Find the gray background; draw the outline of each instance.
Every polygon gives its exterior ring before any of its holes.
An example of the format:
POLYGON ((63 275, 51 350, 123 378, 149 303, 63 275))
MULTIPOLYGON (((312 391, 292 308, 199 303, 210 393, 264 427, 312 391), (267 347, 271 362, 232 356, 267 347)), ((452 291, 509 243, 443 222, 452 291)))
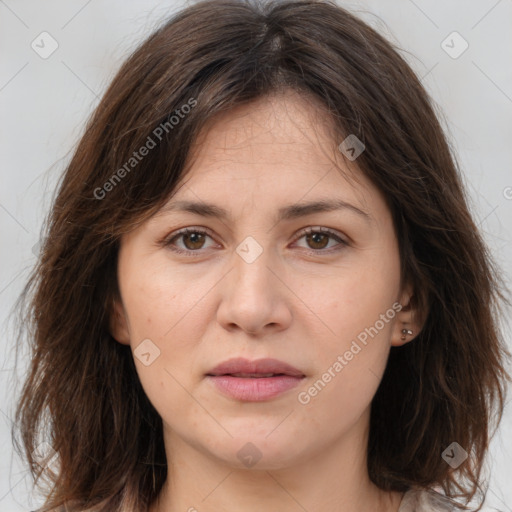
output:
MULTIPOLYGON (((19 377, 28 361, 24 355, 18 363, 18 376, 14 372, 14 337, 11 324, 6 321, 12 306, 35 259, 33 247, 38 241, 41 223, 50 203, 55 185, 81 133, 85 120, 94 107, 126 55, 152 31, 163 18, 185 5, 183 1, 46 1, 0 0, 0 66, 1 158, 0 217, 1 243, 0 264, 1 378, 0 420, 0 510, 7 512, 27 511, 39 502, 32 492, 26 470, 12 451, 10 433, 14 394, 19 390, 19 377), (58 44, 57 50, 45 60, 31 48, 31 43, 42 45, 40 35, 45 30, 58 44)), ((435 101, 451 143, 464 171, 475 217, 498 261, 507 274, 509 286, 512 267, 512 175, 511 171, 512 57, 512 0, 435 1, 429 0, 369 0, 340 3, 356 13, 404 50, 403 55, 420 77, 435 101), (463 39, 451 35, 455 30, 463 39), (470 46, 458 56, 465 44, 470 46)), ((489 461, 492 477, 485 510, 512 511, 512 408, 509 400, 501 427, 493 441, 489 461)), ((510 346, 510 312, 504 328, 510 346)), ((45 39, 45 50, 50 49, 50 39, 45 39)))

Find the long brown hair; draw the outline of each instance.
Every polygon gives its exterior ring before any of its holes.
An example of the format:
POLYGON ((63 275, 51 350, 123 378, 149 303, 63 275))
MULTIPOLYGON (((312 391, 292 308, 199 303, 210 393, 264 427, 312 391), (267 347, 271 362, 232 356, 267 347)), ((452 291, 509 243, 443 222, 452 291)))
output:
POLYGON ((357 160, 360 170, 383 192, 392 213, 400 249, 403 280, 413 283, 416 304, 426 317, 424 328, 414 341, 391 350, 387 368, 372 404, 367 466, 372 481, 382 489, 404 491, 414 486, 441 486, 448 495, 471 499, 479 489, 482 465, 494 423, 501 415, 507 378, 503 363, 507 354, 499 327, 500 306, 508 300, 498 272, 468 210, 467 199, 458 168, 430 100, 417 77, 389 42, 356 17, 330 1, 302 0, 267 1, 217 0, 198 2, 175 15, 145 41, 123 64, 92 116, 64 174, 46 224, 41 256, 19 302, 31 351, 31 364, 15 415, 21 439, 14 442, 26 458, 37 481, 45 467, 34 454, 44 431, 59 460, 43 511, 66 505, 67 510, 144 511, 155 500, 167 476, 161 419, 145 395, 137 376, 130 348, 115 341, 108 330, 112 302, 118 295, 116 268, 120 236, 155 213, 172 194, 186 166, 189 150, 205 124, 217 114, 274 92, 292 90, 320 101, 333 120, 333 141, 341 142, 348 134, 355 134, 367 147, 357 160), (456 471, 440 455, 454 440, 471 455, 456 471), (142 146, 151 147, 142 159, 142 146))

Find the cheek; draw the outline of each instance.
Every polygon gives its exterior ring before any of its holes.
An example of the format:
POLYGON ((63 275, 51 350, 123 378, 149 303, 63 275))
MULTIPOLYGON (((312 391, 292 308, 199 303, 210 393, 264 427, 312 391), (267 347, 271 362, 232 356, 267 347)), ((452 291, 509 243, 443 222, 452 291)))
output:
POLYGON ((315 320, 322 327, 323 335, 318 338, 321 342, 313 347, 313 356, 317 362, 315 374, 301 390, 303 394, 298 402, 311 410, 310 416, 328 421, 335 419, 335 425, 349 424, 359 417, 369 405, 380 383, 389 354, 391 333, 396 319, 396 312, 393 306, 399 293, 399 264, 391 247, 389 259, 377 258, 372 261, 367 260, 359 266, 353 266, 337 273, 337 277, 331 281, 328 287, 321 283, 308 294, 308 303, 319 305, 316 310, 321 321, 315 320))
POLYGON ((179 293, 180 284, 178 279, 154 262, 149 261, 141 265, 130 265, 131 261, 120 262, 120 288, 130 327, 130 344, 137 372, 143 388, 149 399, 158 410, 162 407, 161 399, 177 394, 179 387, 173 377, 172 361, 185 357, 180 351, 186 351, 186 343, 171 346, 170 341, 176 338, 175 331, 181 327, 180 318, 188 318, 185 314, 194 298, 188 299, 186 294, 179 293))
POLYGON ((211 271, 201 273, 201 269, 192 266, 180 271, 174 266, 170 265, 168 259, 161 255, 137 265, 127 260, 124 267, 122 295, 130 322, 131 345, 139 378, 146 394, 159 413, 164 417, 174 418, 178 413, 181 418, 188 417, 192 422, 196 414, 188 392, 200 377, 198 358, 198 348, 212 319, 212 311, 209 290, 213 289, 218 279, 218 275, 211 271), (155 347, 154 351, 157 356, 151 364, 147 366, 137 356, 137 348, 142 341, 149 339, 155 347))
POLYGON ((206 290, 214 285, 214 276, 192 276, 185 271, 181 271, 169 264, 165 257, 161 256, 149 259, 142 264, 135 267, 127 265, 122 293, 130 322, 133 338, 138 339, 148 337, 153 337, 155 342, 165 345, 184 324, 195 323, 201 315, 203 298, 206 290))
POLYGON ((318 345, 313 353, 316 360, 316 372, 299 391, 297 401, 307 412, 304 420, 314 425, 323 425, 334 432, 345 431, 355 424, 364 412, 368 409, 382 379, 390 349, 390 338, 396 312, 391 307, 383 308, 375 306, 373 315, 367 310, 364 315, 369 321, 362 321, 355 311, 345 311, 337 316, 338 338, 331 342, 327 342, 327 337, 323 336, 324 343, 318 345), (381 312, 386 320, 379 319, 381 312))
POLYGON ((303 282, 298 295, 307 298, 306 304, 314 314, 311 318, 311 323, 317 323, 319 327, 315 329, 328 346, 333 346, 337 350, 342 352, 349 348, 351 342, 359 336, 363 340, 369 328, 374 333, 374 326, 379 331, 375 339, 383 340, 390 338, 392 322, 396 314, 392 307, 399 294, 399 271, 398 264, 381 264, 363 264, 342 269, 325 280, 319 279, 309 282, 303 282))

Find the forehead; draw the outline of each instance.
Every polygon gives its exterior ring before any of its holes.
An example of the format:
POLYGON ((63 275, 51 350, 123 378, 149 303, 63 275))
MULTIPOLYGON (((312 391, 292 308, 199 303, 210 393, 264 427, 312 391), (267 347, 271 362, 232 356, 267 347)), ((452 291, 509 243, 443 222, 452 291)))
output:
POLYGON ((321 111, 326 109, 316 100, 294 92, 283 92, 263 97, 248 104, 238 106, 209 120, 199 135, 192 149, 192 154, 202 152, 202 159, 211 160, 226 155, 244 154, 247 159, 251 148, 257 148, 259 152, 266 147, 266 152, 253 155, 259 159, 272 156, 272 161, 290 158, 292 153, 297 154, 297 158, 319 154, 329 146, 335 146, 335 136, 332 124, 321 111), (286 152, 284 146, 290 147, 286 152))
POLYGON ((226 187, 242 182, 246 185, 248 194, 263 187, 293 195, 295 200, 313 190, 322 194, 350 187, 352 194, 375 188, 352 161, 345 160, 338 150, 341 129, 336 128, 324 105, 317 98, 292 91, 286 91, 264 97, 216 116, 205 125, 192 147, 181 181, 204 192, 216 185, 226 187))

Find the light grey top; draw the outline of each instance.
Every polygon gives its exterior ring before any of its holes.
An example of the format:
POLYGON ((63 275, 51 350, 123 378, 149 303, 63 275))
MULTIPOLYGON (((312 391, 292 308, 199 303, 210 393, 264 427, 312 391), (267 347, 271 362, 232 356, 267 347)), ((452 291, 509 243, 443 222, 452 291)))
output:
POLYGON ((451 502, 444 496, 434 491, 416 489, 412 489, 406 492, 400 504, 398 512, 453 512, 457 510, 451 502))
POLYGON ((399 507, 398 512, 455 512, 457 509, 451 504, 449 500, 442 495, 433 491, 413 489, 405 493, 399 507))

